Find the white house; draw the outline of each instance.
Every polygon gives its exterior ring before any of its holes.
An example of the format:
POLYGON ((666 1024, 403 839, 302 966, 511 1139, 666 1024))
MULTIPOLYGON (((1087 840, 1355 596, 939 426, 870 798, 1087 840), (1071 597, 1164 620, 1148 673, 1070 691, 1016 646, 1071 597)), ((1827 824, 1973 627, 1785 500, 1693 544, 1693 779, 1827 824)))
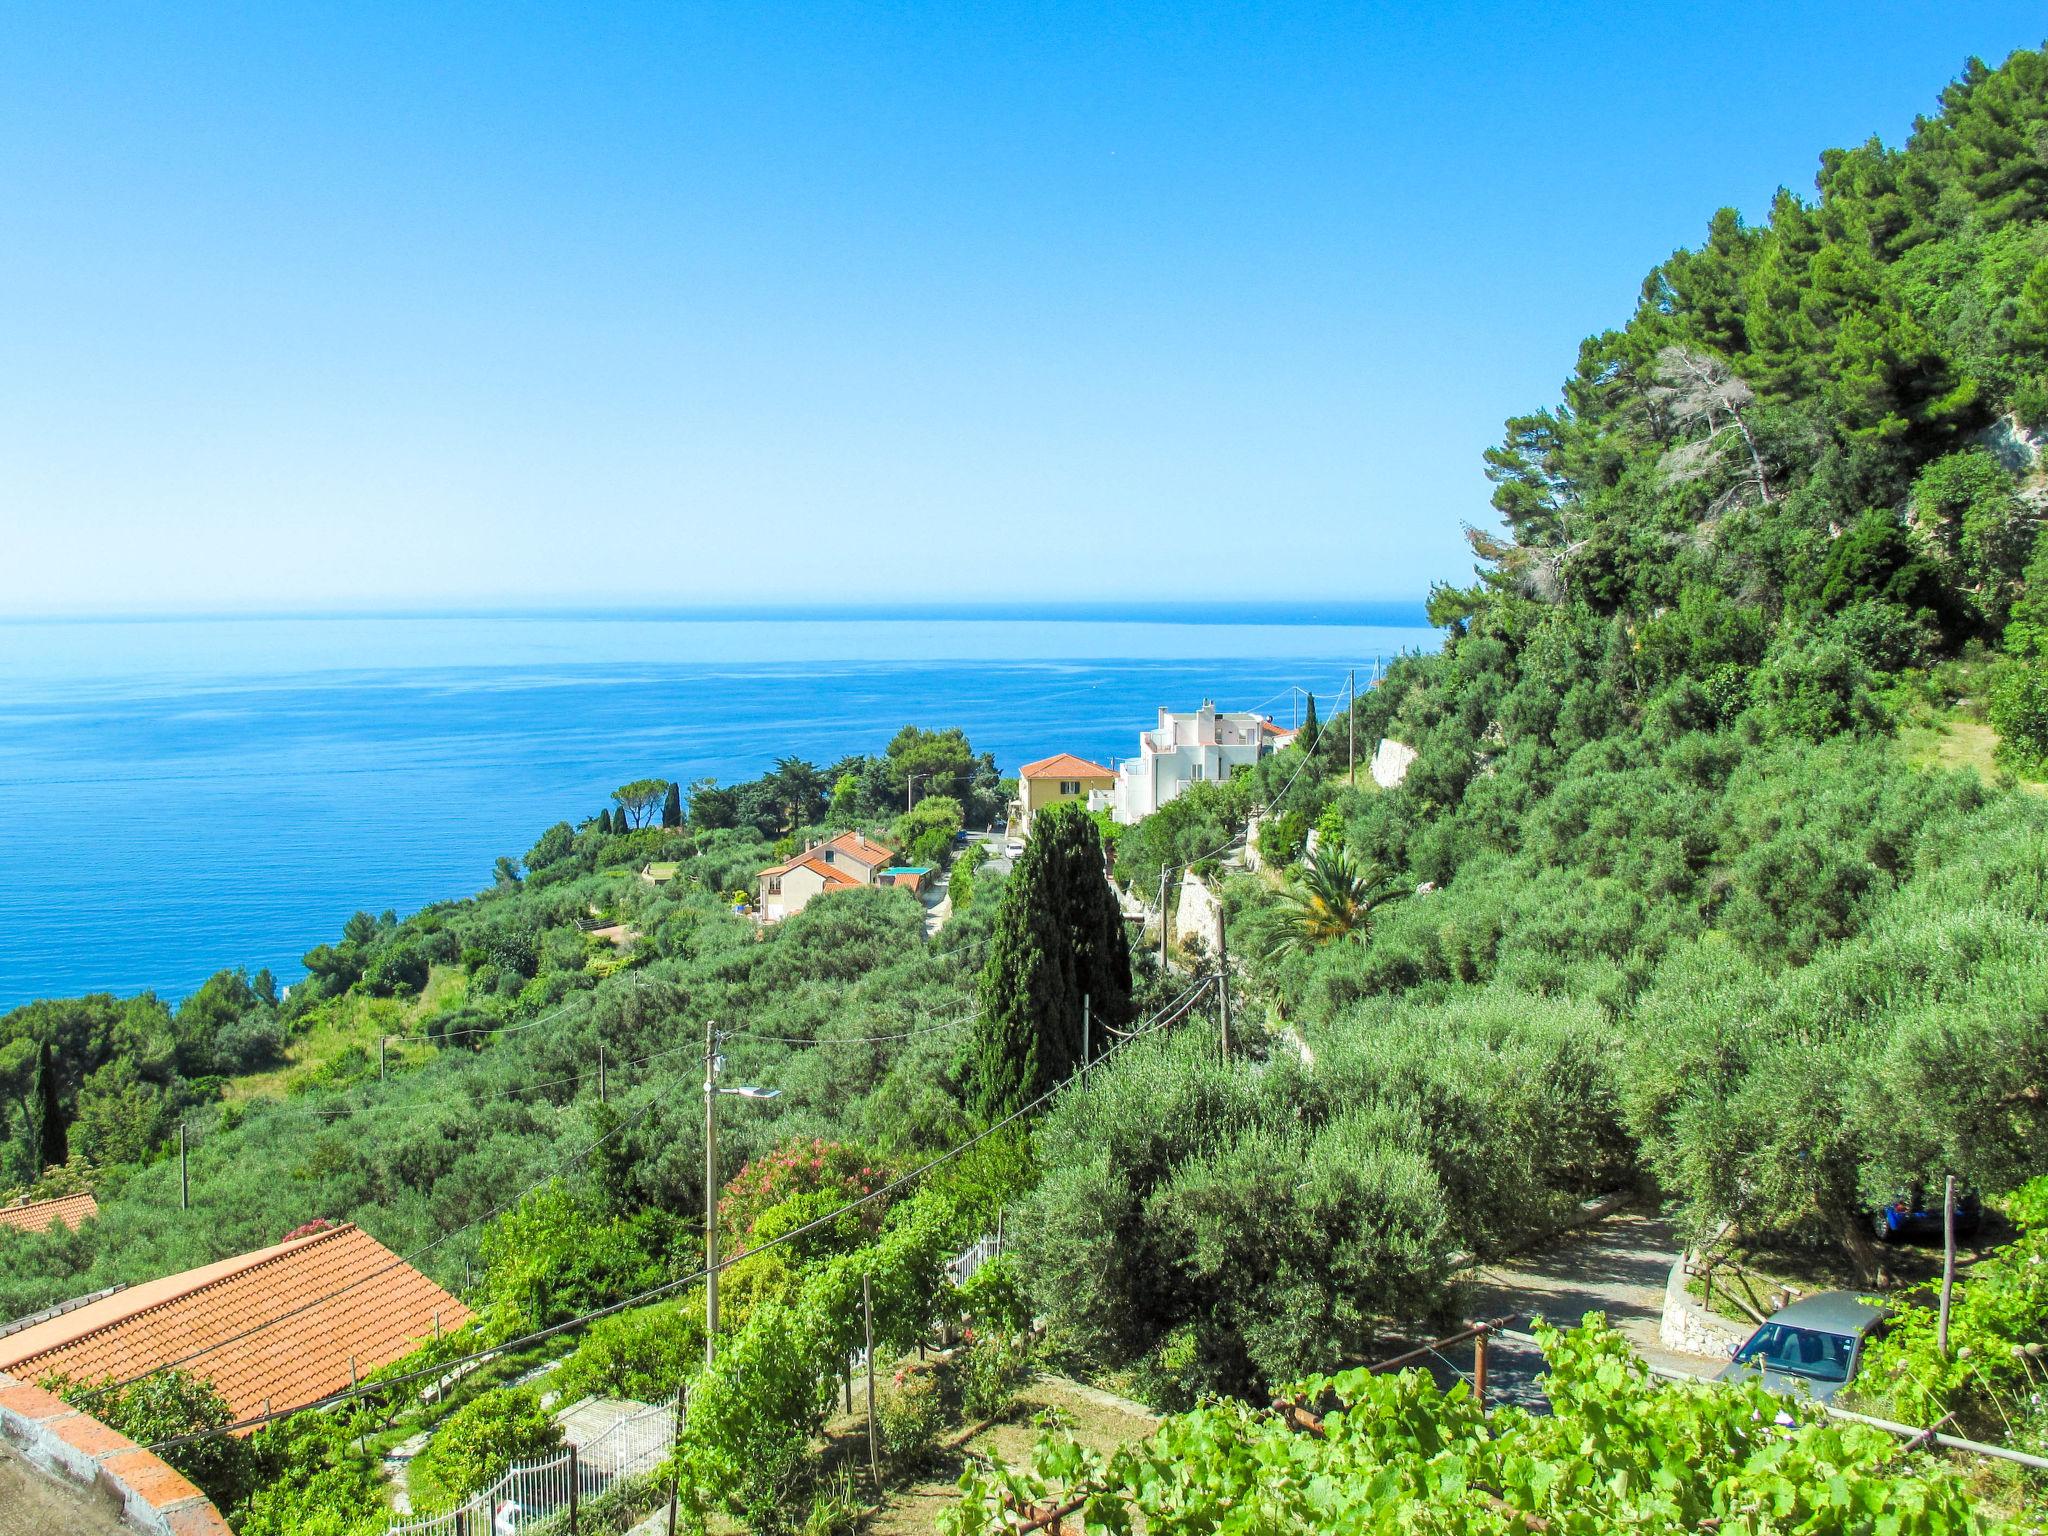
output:
POLYGON ((1275 725, 1269 717, 1246 711, 1221 713, 1206 699, 1197 711, 1176 713, 1161 707, 1156 728, 1141 733, 1139 755, 1121 762, 1109 803, 1114 820, 1125 825, 1136 822, 1178 796, 1190 783, 1228 779, 1235 768, 1253 763, 1286 745, 1294 733, 1275 725))

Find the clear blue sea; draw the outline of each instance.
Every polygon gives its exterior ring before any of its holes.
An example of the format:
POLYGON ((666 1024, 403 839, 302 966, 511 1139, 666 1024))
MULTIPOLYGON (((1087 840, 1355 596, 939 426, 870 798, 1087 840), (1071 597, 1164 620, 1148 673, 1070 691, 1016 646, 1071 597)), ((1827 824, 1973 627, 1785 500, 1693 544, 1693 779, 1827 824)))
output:
POLYGON ((1102 760, 1131 753, 1158 706, 1260 707, 1290 722, 1297 687, 1315 691, 1327 710, 1355 666, 1363 688, 1375 661, 1436 644, 1418 605, 1209 606, 1191 623, 1184 604, 1152 611, 1125 607, 820 613, 795 622, 769 612, 0 622, 0 1010, 36 997, 154 989, 175 1000, 222 966, 268 967, 290 982, 306 949, 334 938, 351 911, 409 910, 488 885, 497 855, 520 855, 548 823, 594 814, 612 787, 631 778, 752 778, 785 753, 827 764, 848 752, 878 752, 902 723, 961 727, 1005 768, 1062 750, 1102 760))

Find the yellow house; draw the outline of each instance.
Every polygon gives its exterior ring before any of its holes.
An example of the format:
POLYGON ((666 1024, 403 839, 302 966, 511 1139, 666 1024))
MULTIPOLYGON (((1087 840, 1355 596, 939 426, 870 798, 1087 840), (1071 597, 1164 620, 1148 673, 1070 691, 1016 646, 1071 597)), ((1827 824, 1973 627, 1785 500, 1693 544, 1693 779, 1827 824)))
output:
POLYGON ((1018 776, 1018 834, 1027 833, 1032 819, 1040 810, 1063 801, 1083 799, 1093 790, 1111 791, 1116 779, 1111 770, 1070 754, 1060 754, 1022 766, 1018 776))

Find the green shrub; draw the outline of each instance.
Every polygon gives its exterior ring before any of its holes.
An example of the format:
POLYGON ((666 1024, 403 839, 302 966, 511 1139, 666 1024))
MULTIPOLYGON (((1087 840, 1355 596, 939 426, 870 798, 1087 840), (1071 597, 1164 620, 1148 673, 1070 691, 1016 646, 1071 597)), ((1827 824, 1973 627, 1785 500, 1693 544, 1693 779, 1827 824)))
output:
POLYGON ((893 1465, 906 1471, 920 1467, 930 1459, 950 1420, 940 1383, 935 1373, 928 1372, 900 1373, 878 1391, 876 1407, 877 1425, 883 1450, 893 1465))
POLYGON ((543 1460, 562 1444, 562 1430, 540 1404, 538 1390, 528 1387, 493 1390, 480 1395, 444 1421, 411 1464, 409 1482, 415 1507, 430 1513, 448 1510, 497 1481, 514 1463, 543 1460))

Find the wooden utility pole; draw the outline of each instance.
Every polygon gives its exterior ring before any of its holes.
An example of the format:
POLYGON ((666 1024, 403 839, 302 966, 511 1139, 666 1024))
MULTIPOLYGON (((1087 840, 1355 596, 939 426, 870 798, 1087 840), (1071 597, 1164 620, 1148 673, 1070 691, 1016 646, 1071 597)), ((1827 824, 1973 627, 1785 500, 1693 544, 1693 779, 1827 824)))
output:
POLYGON ((1348 672, 1347 689, 1347 783, 1355 787, 1355 751, 1356 745, 1355 726, 1355 667, 1348 672))
POLYGON ((1222 1060, 1229 1062, 1231 1055, 1230 1022, 1230 993, 1228 973, 1227 921, 1219 901, 1218 908, 1218 938, 1219 942, 1218 981, 1219 1022, 1222 1060))
POLYGON ((1483 1325, 1474 1340, 1473 1393, 1475 1403, 1481 1413, 1485 1412, 1486 1402, 1488 1331, 1483 1325))
POLYGON ((1163 978, 1167 967, 1168 943, 1168 923, 1167 898, 1168 868, 1162 867, 1160 882, 1159 904, 1160 920, 1159 966, 1163 978))
POLYGON ((716 1113, 717 1101, 715 1032, 712 1021, 707 1020, 705 1027, 704 1082, 705 1124, 705 1185, 704 1189, 706 1272, 706 1367, 715 1363, 718 1318, 718 1254, 717 1205, 718 1174, 716 1113))
POLYGON ((181 1122, 178 1127, 178 1136, 181 1194, 181 1209, 189 1210, 189 1177, 187 1155, 187 1136, 185 1124, 181 1122))
POLYGON ((862 1282, 866 1369, 866 1395, 867 1421, 871 1476, 876 1497, 880 1496, 879 1464, 876 1416, 875 1372, 871 1277, 863 1273, 862 1282))
POLYGON ((1941 1356, 1947 1359, 1949 1352, 1949 1325, 1955 1266, 1955 1232, 1954 1228, 1955 1188, 1954 1176, 1945 1176, 1943 1225, 1944 1231, 1944 1261, 1938 1320, 1938 1349, 1941 1356))
POLYGON ((387 1078, 387 1047, 388 1037, 380 1034, 379 1039, 379 1072, 380 1082, 387 1078))

